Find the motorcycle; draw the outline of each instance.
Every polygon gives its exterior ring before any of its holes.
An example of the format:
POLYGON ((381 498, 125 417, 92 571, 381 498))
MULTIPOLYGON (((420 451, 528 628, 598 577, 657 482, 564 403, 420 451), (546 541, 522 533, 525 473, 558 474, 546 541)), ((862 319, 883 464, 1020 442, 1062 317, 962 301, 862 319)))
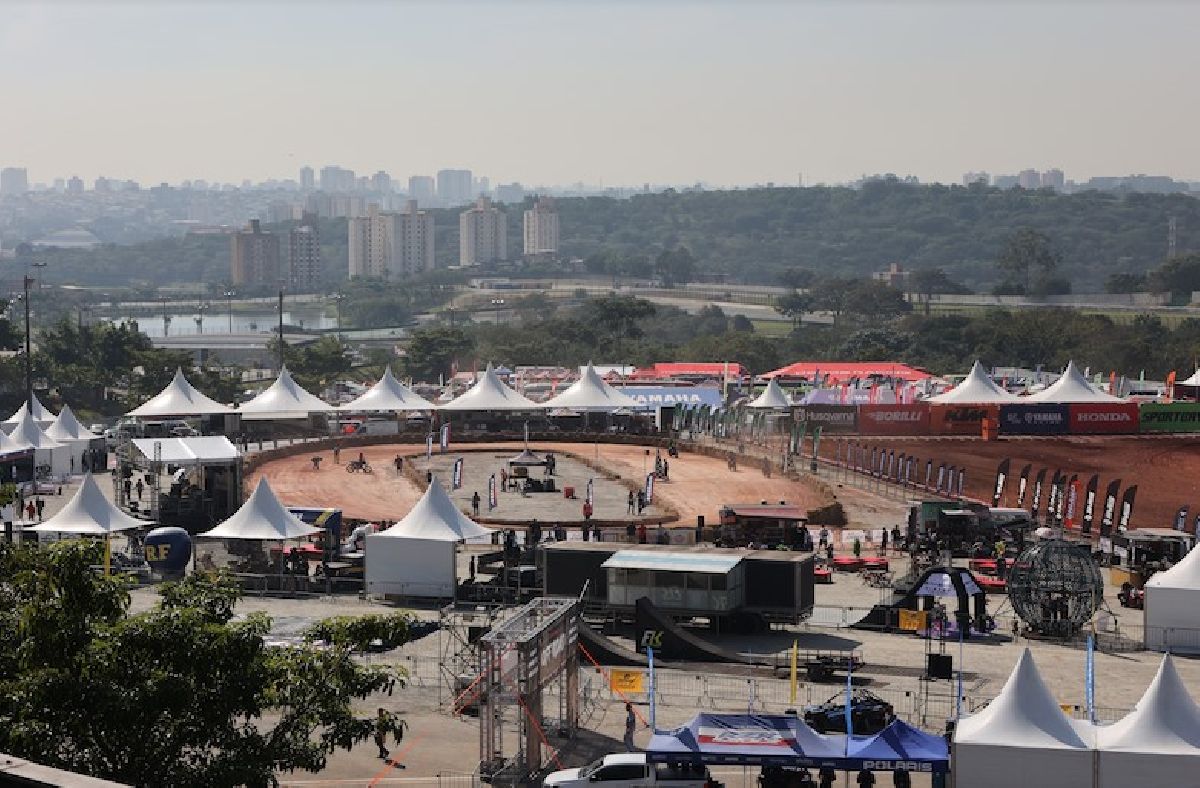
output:
POLYGON ((361 460, 353 460, 346 464, 346 469, 348 473, 361 472, 367 474, 373 473, 373 469, 365 459, 361 460))

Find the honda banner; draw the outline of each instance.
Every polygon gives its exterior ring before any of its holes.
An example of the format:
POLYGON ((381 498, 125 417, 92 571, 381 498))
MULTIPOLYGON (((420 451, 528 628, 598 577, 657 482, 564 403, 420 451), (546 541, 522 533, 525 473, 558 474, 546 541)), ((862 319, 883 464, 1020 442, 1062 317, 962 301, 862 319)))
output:
POLYGON ((1139 431, 1139 410, 1137 403, 1081 403, 1068 405, 1070 434, 1132 434, 1139 431))

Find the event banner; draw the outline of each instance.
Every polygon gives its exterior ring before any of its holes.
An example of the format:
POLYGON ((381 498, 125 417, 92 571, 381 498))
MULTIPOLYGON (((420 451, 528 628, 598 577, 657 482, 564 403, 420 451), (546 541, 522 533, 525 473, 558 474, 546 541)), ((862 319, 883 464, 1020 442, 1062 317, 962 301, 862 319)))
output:
POLYGON ((1027 463, 1022 469, 1020 473, 1018 485, 1017 508, 1024 508, 1028 486, 1029 476, 1032 469, 1032 463, 1027 463))
POLYGON ((962 498, 964 497, 965 487, 965 467, 959 467, 957 474, 957 497, 962 498))
POLYGON ((1137 403, 1087 403, 1068 405, 1070 434, 1133 434, 1139 430, 1139 409, 1137 403))
POLYGON ((645 501, 647 505, 653 503, 655 480, 655 473, 649 473, 646 477, 644 489, 645 501))
POLYGON ((1083 534, 1091 534, 1093 528, 1095 509, 1095 504, 1098 488, 1098 474, 1093 474, 1089 480, 1085 491, 1083 515, 1082 519, 1081 530, 1083 534))
POLYGON ((1107 486, 1104 505, 1102 513, 1099 535, 1102 539, 1106 539, 1110 537, 1115 523, 1118 492, 1121 484, 1121 479, 1115 479, 1107 486))
POLYGON ((460 457, 454 461, 452 468, 452 489, 457 490, 461 488, 463 484, 463 480, 464 458, 460 457))
POLYGON ((927 491, 930 487, 932 478, 932 471, 933 465, 932 460, 927 460, 926 464, 926 468, 924 486, 927 491))
POLYGON ((1120 511, 1120 517, 1118 523, 1118 530, 1121 534, 1127 531, 1130 523, 1138 485, 1132 485, 1126 489, 1122 497, 1120 511))
POLYGON ((1080 485, 1077 475, 1073 475, 1067 485, 1065 490, 1064 527, 1069 530, 1079 530, 1081 525, 1080 520, 1080 500, 1081 496, 1080 485))
POLYGON ((442 425, 440 432, 440 441, 439 445, 440 451, 444 453, 448 450, 450 442, 450 424, 447 423, 442 425))
POLYGON ((848 432, 853 432, 857 430, 857 419, 858 407, 851 405, 807 405, 794 408, 794 418, 799 422, 806 423, 813 427, 820 426, 829 431, 848 432))
POLYGON ((916 462, 916 458, 910 455, 907 459, 904 482, 906 484, 913 484, 913 475, 914 465, 916 462))
POLYGON ((992 507, 999 507, 1001 503, 1005 489, 1006 482, 1010 471, 1011 463, 1011 459, 1006 458, 998 465, 992 499, 992 507))
POLYGON ((981 435, 984 419, 997 420, 999 413, 999 407, 994 405, 930 405, 930 430, 932 434, 951 435, 969 435, 977 437, 981 435))
POLYGON ((928 403, 915 404, 862 405, 858 407, 858 430, 862 435, 927 435, 930 428, 930 412, 928 403))
POLYGON ((1036 476, 1030 511, 1035 521, 1038 519, 1044 484, 1047 472, 1047 468, 1042 468, 1036 476))
POLYGON ((1200 403, 1178 403, 1168 404, 1146 403, 1140 406, 1139 418, 1141 431, 1162 432, 1200 432, 1200 403))
POLYGON ((1000 406, 999 417, 1000 434, 1023 435, 1040 435, 1065 434, 1068 430, 1068 406, 1061 404, 1042 404, 1008 404, 1000 406))
POLYGON ((488 488, 488 505, 489 511, 495 509, 498 503, 497 496, 497 481, 496 476, 494 473, 489 477, 488 488))
POLYGON ((939 465, 937 472, 936 485, 934 491, 938 493, 942 491, 944 485, 946 468, 945 463, 939 465))
POLYGON ((1186 531, 1187 519, 1190 506, 1185 504, 1177 511, 1174 525, 1174 529, 1181 532, 1186 531))

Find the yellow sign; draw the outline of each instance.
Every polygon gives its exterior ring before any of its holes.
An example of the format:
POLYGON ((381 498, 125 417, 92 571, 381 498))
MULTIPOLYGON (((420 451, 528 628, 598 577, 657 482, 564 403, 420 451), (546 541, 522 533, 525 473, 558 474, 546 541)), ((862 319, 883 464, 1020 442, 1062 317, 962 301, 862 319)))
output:
POLYGON ((610 676, 610 687, 613 692, 628 694, 644 692, 644 672, 636 670, 612 670, 610 676))
POLYGON ((914 631, 926 629, 927 623, 928 611, 921 611, 900 609, 899 614, 899 629, 906 631, 914 631))

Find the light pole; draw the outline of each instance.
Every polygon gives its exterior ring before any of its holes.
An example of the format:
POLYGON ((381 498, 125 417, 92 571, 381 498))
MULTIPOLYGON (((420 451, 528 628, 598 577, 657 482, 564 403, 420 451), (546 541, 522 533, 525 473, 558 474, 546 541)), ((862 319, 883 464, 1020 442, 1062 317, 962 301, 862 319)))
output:
POLYGON ((197 311, 198 313, 195 319, 198 334, 203 335, 203 321, 205 312, 209 310, 211 305, 207 303, 202 302, 198 304, 197 311))
MULTIPOLYGON (((25 336, 25 382, 26 404, 28 411, 32 416, 33 387, 32 378, 31 331, 30 304, 30 285, 37 281, 27 273, 23 278, 23 285, 25 336)), ((43 268, 48 264, 43 261, 34 261, 30 265, 35 268, 43 268)))
POLYGON ((344 293, 338 292, 333 295, 332 298, 334 300, 336 308, 336 325, 337 335, 339 343, 342 341, 342 303, 346 296, 344 293))
POLYGON ((279 365, 281 372, 284 366, 284 320, 283 316, 284 300, 284 282, 281 278, 278 294, 278 328, 279 350, 279 365))
POLYGON ((168 299, 164 297, 160 299, 162 305, 163 335, 166 338, 169 334, 169 327, 171 319, 168 313, 168 299))
POLYGON ((229 326, 228 334, 233 334, 233 321, 232 300, 236 294, 235 290, 229 289, 230 290, 225 290, 223 294, 227 301, 229 326))

